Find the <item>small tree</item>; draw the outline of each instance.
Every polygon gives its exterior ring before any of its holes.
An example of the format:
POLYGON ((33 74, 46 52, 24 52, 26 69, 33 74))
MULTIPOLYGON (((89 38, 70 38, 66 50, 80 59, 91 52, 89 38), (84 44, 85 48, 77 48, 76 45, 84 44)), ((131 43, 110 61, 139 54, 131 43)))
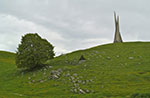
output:
POLYGON ((42 39, 37 33, 34 34, 31 33, 27 34, 22 37, 21 44, 20 43, 17 49, 16 56, 16 64, 18 68, 28 69, 32 69, 36 67, 41 67, 45 65, 43 63, 49 59, 50 59, 54 58, 54 54, 55 55, 53 50, 54 48, 46 39, 42 39))

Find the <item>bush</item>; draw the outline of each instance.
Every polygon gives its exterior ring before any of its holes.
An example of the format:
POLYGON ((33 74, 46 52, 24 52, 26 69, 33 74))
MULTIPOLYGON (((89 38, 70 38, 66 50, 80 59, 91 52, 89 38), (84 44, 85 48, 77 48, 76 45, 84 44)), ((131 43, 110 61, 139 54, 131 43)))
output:
POLYGON ((132 94, 130 98, 150 98, 150 93, 134 93, 136 94, 132 94))
POLYGON ((50 59, 54 58, 54 54, 55 56, 53 49, 54 48, 46 39, 42 39, 37 33, 34 34, 31 33, 24 35, 21 40, 21 45, 20 43, 17 49, 16 56, 16 64, 18 68, 28 69, 32 69, 36 67, 41 67, 45 65, 43 63, 49 59, 50 59))

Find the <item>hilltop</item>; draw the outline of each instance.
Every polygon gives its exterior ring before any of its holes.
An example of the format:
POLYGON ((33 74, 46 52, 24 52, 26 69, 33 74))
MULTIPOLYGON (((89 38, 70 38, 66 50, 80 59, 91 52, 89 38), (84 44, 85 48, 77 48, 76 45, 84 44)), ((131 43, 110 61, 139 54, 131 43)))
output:
POLYGON ((26 98, 130 98, 129 95, 136 93, 149 93, 150 89, 150 48, 150 42, 129 42, 127 43, 119 43, 103 45, 84 50, 81 50, 59 56, 52 60, 46 62, 47 66, 39 70, 36 70, 32 72, 22 72, 17 69, 15 63, 15 54, 7 52, 0 52, 0 86, 1 90, 0 93, 0 97, 5 98, 21 98, 19 97, 26 98), (86 60, 82 61, 78 61, 82 54, 86 60))

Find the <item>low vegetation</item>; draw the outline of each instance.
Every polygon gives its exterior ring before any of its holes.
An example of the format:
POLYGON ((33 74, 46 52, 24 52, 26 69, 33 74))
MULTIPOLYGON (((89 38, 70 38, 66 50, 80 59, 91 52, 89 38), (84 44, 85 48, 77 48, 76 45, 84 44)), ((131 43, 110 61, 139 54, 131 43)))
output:
POLYGON ((64 98, 149 98, 150 92, 150 50, 150 42, 133 42, 131 43, 122 43, 110 44, 99 46, 84 50, 82 50, 59 56, 51 60, 49 60, 44 64, 48 65, 41 69, 30 72, 22 71, 17 70, 15 63, 15 54, 11 53, 4 52, 0 52, 0 97, 5 98, 64 98), (82 55, 85 59, 80 60, 82 55), (147 97, 141 97, 145 95, 147 97))

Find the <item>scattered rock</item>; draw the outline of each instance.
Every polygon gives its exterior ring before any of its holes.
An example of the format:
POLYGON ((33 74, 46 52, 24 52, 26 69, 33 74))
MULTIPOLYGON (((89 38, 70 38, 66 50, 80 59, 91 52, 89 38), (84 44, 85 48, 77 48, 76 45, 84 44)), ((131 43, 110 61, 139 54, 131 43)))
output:
POLYGON ((77 87, 80 85, 75 83, 74 86, 77 87))
POLYGON ((76 88, 73 90, 75 94, 76 93, 78 92, 76 88))
POLYGON ((85 92, 88 93, 90 92, 87 88, 85 92))
POLYGON ((97 54, 100 52, 97 51, 93 51, 97 54))
POLYGON ((28 77, 28 80, 31 80, 31 77, 28 77))
POLYGON ((55 86, 55 87, 59 85, 55 83, 55 84, 52 85, 55 86))
POLYGON ((14 95, 21 96, 21 97, 24 96, 25 96, 25 95, 17 93, 13 93, 14 95))
POLYGON ((44 72, 43 75, 46 75, 46 72, 44 72))
POLYGON ((32 80, 33 84, 35 81, 36 80, 32 80))
POLYGON ((104 54, 106 52, 102 51, 101 53, 104 54))
POLYGON ((45 80, 40 80, 40 83, 43 83, 44 81, 45 80))
POLYGON ((139 58, 142 58, 142 56, 139 56, 139 58))
POLYGON ((83 63, 83 61, 84 63, 86 59, 85 58, 82 54, 79 60, 79 64, 83 63))
POLYGON ((59 70, 52 70, 50 73, 50 78, 53 79, 58 79, 60 76, 62 72, 62 69, 57 69, 59 70))
POLYGON ((51 75, 51 79, 58 79, 60 77, 55 74, 53 75, 51 75))
POLYGON ((134 57, 129 57, 130 60, 134 59, 134 57))
POLYGON ((67 60, 65 60, 65 63, 69 63, 69 61, 67 60))
POLYGON ((108 57, 105 59, 110 60, 111 60, 111 57, 108 57))
POLYGON ((119 58, 121 56, 117 55, 116 57, 119 58))
POLYGON ((73 75, 74 76, 78 76, 75 72, 73 75))
POLYGON ((78 63, 80 64, 86 61, 84 60, 80 60, 78 63))
POLYGON ((90 79, 89 81, 92 82, 94 80, 90 79))
POLYGON ((104 85, 102 85, 101 88, 104 88, 104 85))
POLYGON ((82 84, 86 84, 86 82, 84 81, 82 81, 82 84))
POLYGON ((52 66, 48 66, 49 69, 53 67, 52 66))
POLYGON ((87 93, 84 91, 85 90, 79 89, 79 92, 83 94, 87 93))
POLYGON ((72 76, 70 77, 72 81, 73 80, 76 79, 72 76))
POLYGON ((70 73, 68 73, 65 75, 66 77, 70 76, 70 73))
POLYGON ((90 82, 88 81, 90 80, 86 80, 86 83, 90 82))
POLYGON ((82 83, 82 81, 80 80, 76 81, 79 83, 82 83))

